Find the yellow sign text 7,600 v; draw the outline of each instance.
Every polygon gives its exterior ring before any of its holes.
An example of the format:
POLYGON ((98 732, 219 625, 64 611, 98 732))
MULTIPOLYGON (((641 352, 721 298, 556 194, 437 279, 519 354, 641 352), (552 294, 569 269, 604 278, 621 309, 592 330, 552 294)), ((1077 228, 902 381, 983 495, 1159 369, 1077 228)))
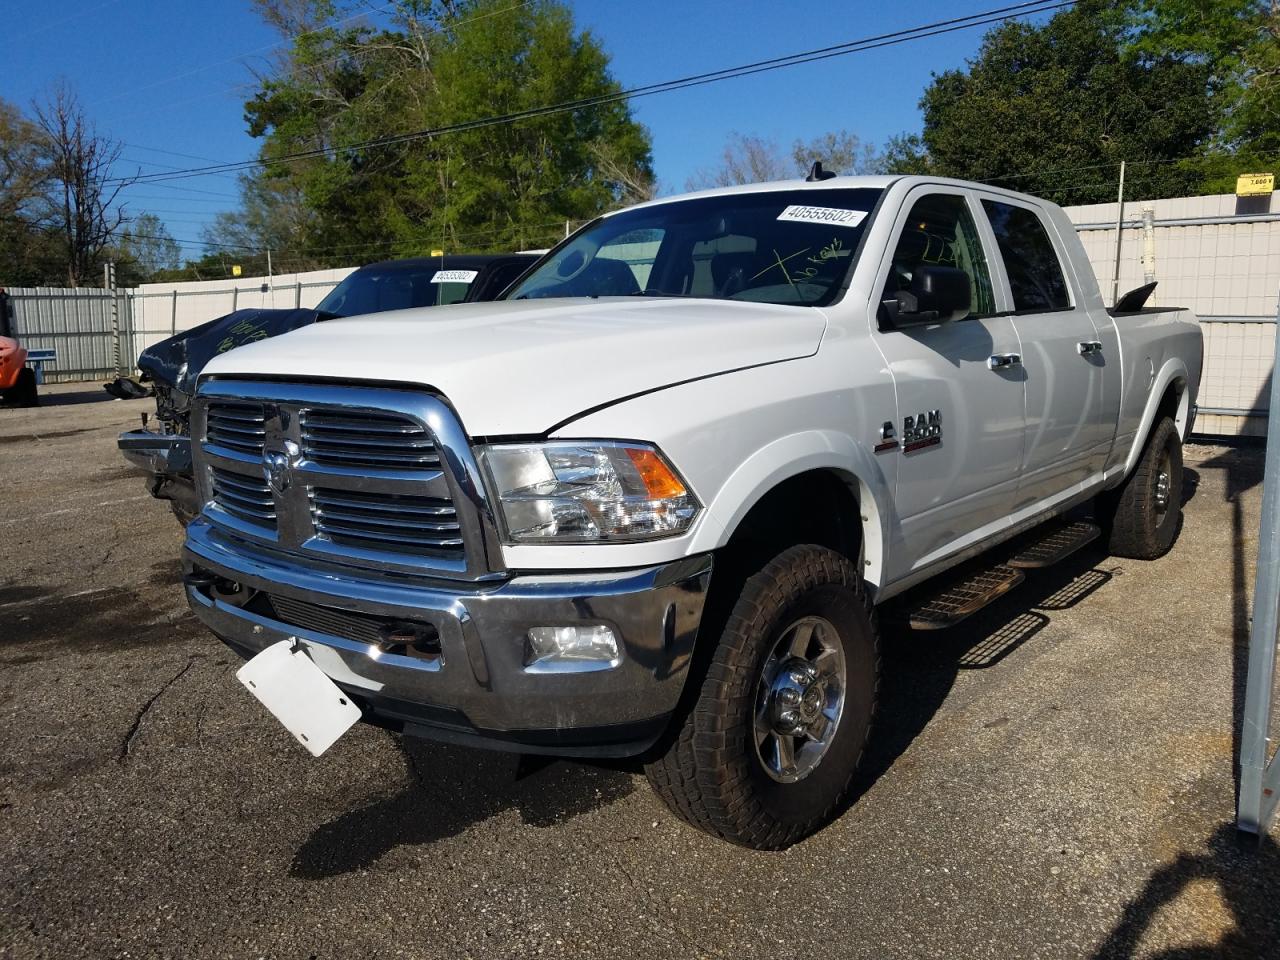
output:
POLYGON ((1242 174, 1237 177, 1236 196, 1254 196, 1270 194, 1275 188, 1275 176, 1271 173, 1263 174, 1242 174))

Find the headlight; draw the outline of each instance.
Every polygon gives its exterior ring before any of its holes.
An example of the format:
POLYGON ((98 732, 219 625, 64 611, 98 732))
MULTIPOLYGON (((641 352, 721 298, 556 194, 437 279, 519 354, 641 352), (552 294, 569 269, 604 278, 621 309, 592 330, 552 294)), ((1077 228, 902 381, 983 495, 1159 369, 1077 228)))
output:
POLYGON ((654 447, 642 444, 599 442, 550 442, 535 444, 506 444, 481 447, 480 454, 499 500, 507 538, 511 542, 605 542, 647 540, 677 535, 688 529, 701 506, 671 466, 654 447))

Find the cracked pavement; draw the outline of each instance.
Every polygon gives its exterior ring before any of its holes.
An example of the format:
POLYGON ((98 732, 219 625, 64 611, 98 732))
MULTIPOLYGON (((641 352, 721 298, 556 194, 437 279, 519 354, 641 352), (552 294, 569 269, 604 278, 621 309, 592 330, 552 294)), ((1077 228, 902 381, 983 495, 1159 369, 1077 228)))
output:
POLYGON ((414 741, 359 724, 320 760, 311 759, 234 680, 239 660, 194 623, 180 594, 177 523, 118 456, 113 441, 152 401, 109 401, 94 383, 47 388, 48 406, 0 414, 0 957, 741 958, 822 955, 845 958, 1274 957, 1280 938, 1280 855, 1273 840, 1254 850, 1233 835, 1233 750, 1257 540, 1260 451, 1191 446, 1183 535, 1168 558, 1148 564, 1087 553, 1038 575, 952 632, 916 635, 887 630, 883 709, 856 801, 834 825, 788 851, 769 855, 730 847, 683 826, 653 797, 636 765, 555 762, 414 741))

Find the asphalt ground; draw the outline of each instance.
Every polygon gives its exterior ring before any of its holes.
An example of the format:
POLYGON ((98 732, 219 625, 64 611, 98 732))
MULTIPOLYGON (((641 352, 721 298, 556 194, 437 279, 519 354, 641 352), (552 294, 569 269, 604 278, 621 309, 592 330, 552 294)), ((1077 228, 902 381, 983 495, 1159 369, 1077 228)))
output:
POLYGON ((0 955, 7 957, 405 957, 834 958, 1280 957, 1280 847, 1240 845, 1233 828, 1234 766, 1261 489, 1260 451, 1190 445, 1184 530, 1172 553, 1158 562, 1120 561, 1093 551, 1038 574, 984 613, 943 634, 886 633, 884 707, 856 801, 832 826, 782 854, 730 847, 686 827, 665 810, 634 765, 548 762, 411 740, 359 724, 320 760, 308 756, 233 679, 238 661, 188 615, 179 584, 179 526, 119 458, 113 441, 151 401, 108 401, 94 384, 49 388, 43 408, 0 411, 0 955))

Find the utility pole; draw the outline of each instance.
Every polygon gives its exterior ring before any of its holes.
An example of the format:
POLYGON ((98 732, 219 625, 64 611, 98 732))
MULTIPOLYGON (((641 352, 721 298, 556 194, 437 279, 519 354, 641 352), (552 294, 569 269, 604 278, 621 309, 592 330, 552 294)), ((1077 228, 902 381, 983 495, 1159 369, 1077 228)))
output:
POLYGON ((1114 265, 1112 299, 1113 306, 1118 300, 1119 274, 1120 270, 1123 229, 1124 203, 1124 187, 1126 163, 1123 159, 1120 165, 1118 196, 1118 207, 1116 225, 1116 232, 1115 261, 1114 265))

